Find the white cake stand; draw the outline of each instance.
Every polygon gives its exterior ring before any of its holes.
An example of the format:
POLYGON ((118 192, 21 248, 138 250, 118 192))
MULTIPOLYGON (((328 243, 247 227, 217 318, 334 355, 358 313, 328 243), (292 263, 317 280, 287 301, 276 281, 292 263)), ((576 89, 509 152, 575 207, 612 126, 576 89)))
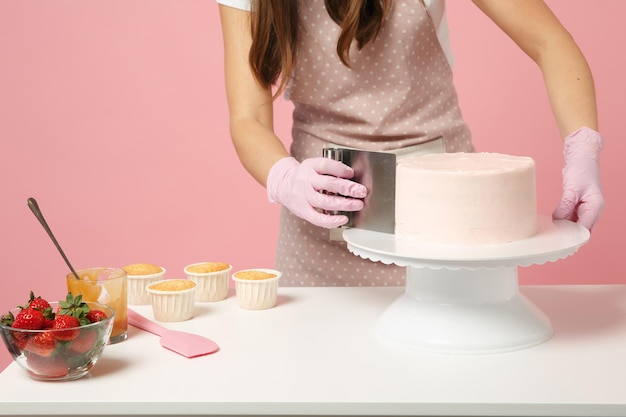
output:
POLYGON ((485 354, 519 350, 540 344, 550 338, 553 333, 549 318, 519 292, 517 268, 559 260, 573 254, 590 239, 588 229, 569 221, 553 221, 550 217, 539 216, 539 229, 536 235, 528 239, 511 243, 473 246, 446 245, 429 243, 417 238, 410 238, 353 228, 344 229, 343 236, 351 252, 365 259, 407 267, 405 292, 386 309, 376 323, 376 333, 380 340, 396 346, 431 352, 461 354, 485 354))

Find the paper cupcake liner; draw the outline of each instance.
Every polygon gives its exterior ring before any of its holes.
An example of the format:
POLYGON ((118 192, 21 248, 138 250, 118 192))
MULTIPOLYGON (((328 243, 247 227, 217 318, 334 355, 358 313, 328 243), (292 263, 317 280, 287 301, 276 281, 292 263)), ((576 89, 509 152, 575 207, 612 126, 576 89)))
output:
POLYGON ((259 310, 271 308, 276 305, 279 282, 281 275, 279 271, 263 269, 257 269, 257 270, 276 274, 277 276, 272 278, 256 280, 242 279, 237 278, 233 275, 238 303, 241 308, 252 310, 259 310))
POLYGON ((199 302, 212 302, 224 300, 227 296, 229 287, 228 285, 230 272, 233 266, 229 266, 229 268, 215 272, 205 273, 196 273, 188 272, 186 267, 184 268, 188 279, 193 281, 197 284, 195 300, 199 302))
POLYGON ((152 283, 161 280, 166 272, 165 268, 161 268, 164 269, 159 273, 143 275, 127 275, 128 287, 128 304, 133 305, 148 305, 151 303, 150 294, 147 290, 147 286, 152 283))
POLYGON ((149 289, 154 318, 158 321, 167 322, 172 322, 189 320, 193 317, 194 309, 196 285, 190 289, 167 291, 161 291, 149 289))

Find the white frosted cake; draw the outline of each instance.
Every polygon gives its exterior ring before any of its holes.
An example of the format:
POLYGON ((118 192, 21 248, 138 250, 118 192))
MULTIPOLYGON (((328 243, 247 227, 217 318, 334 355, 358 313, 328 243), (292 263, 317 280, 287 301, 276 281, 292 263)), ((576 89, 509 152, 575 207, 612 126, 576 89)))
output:
POLYGON ((535 164, 533 158, 492 153, 439 153, 408 157, 399 160, 396 173, 395 232, 397 236, 418 236, 423 240, 439 243, 462 245, 491 244, 520 240, 533 236, 537 230, 535 164))

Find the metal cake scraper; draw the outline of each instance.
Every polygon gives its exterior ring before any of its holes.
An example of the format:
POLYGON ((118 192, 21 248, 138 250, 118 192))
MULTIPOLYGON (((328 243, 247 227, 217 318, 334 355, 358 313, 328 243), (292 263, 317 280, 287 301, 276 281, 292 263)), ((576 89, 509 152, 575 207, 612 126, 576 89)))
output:
POLYGON ((425 142, 396 150, 382 152, 353 149, 333 145, 323 149, 323 156, 340 161, 353 168, 355 172, 353 180, 367 186, 368 194, 364 200, 364 208, 357 212, 346 212, 340 213, 349 216, 349 222, 343 227, 331 230, 330 240, 343 240, 342 234, 345 227, 351 227, 384 233, 395 234, 395 228, 396 162, 403 158, 421 154, 446 152, 443 138, 439 136, 425 142))
MULTIPOLYGON (((349 221, 344 227, 352 227, 385 233, 394 233, 395 213, 396 154, 391 153, 359 150, 347 148, 332 147, 323 149, 323 156, 332 159, 337 160, 353 168, 355 175, 353 180, 366 186, 369 194, 364 198, 364 208, 357 212, 341 212, 349 217, 349 221)), ((331 240, 340 240, 341 230, 337 230, 338 233, 331 233, 331 240)))

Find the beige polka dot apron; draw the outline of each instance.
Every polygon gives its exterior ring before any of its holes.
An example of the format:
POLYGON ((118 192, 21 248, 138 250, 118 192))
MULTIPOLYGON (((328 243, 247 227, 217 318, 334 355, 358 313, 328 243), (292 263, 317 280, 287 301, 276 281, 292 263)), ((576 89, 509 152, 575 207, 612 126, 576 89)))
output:
MULTIPOLYGON (((331 143, 352 148, 382 151, 392 151, 417 145, 442 137, 446 152, 473 151, 469 130, 462 118, 452 80, 452 71, 438 40, 434 25, 423 3, 418 0, 397 0, 384 26, 375 41, 359 51, 354 46, 350 53, 351 68, 344 67, 335 53, 339 29, 326 12, 323 0, 298 0, 300 27, 297 63, 288 93, 294 105, 291 153, 298 160, 322 156, 322 149, 331 143)), ((404 286, 405 268, 360 258, 348 251, 344 242, 330 241, 328 229, 318 227, 293 215, 283 207, 277 251, 276 267, 283 272, 282 286, 404 286)))

